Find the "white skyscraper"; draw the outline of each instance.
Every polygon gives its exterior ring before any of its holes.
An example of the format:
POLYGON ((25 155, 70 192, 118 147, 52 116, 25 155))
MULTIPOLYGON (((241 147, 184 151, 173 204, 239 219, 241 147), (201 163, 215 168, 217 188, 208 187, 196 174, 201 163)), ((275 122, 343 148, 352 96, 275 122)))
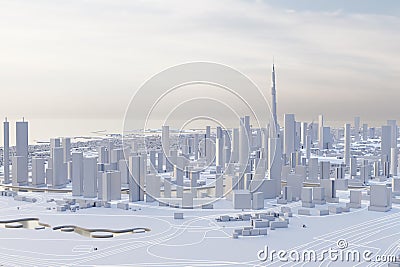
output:
POLYGON ((121 173, 121 184, 127 185, 128 184, 129 176, 128 160, 122 159, 120 159, 118 165, 118 169, 121 173))
POLYGON ((149 174, 151 175, 147 175, 146 180, 146 202, 153 202, 157 200, 160 196, 160 187, 161 185, 160 176, 153 174, 149 174))
POLYGON ((333 141, 331 132, 331 128, 326 126, 322 126, 324 127, 320 128, 320 133, 319 148, 320 150, 329 149, 331 148, 332 144, 333 141))
POLYGON ((217 127, 217 133, 215 145, 216 147, 216 166, 223 167, 224 167, 223 156, 224 141, 223 137, 223 133, 221 127, 217 127))
POLYGON ((66 137, 62 139, 62 143, 64 158, 64 162, 68 162, 71 161, 71 139, 72 138, 66 137))
POLYGON ((28 174, 28 170, 26 164, 26 158, 21 156, 16 156, 12 157, 12 185, 14 186, 27 185, 28 174))
POLYGON ((322 129, 324 125, 324 118, 322 114, 318 116, 318 139, 320 142, 322 129))
POLYGON ((92 198, 97 196, 97 158, 95 157, 85 157, 83 160, 83 196, 92 198))
POLYGON ((116 200, 120 200, 121 198, 121 179, 120 172, 118 171, 108 171, 102 173, 102 178, 101 180, 102 184, 101 191, 102 189, 101 195, 102 193, 102 200, 107 201, 116 200))
POLYGON ((306 142, 305 146, 306 152, 306 158, 309 159, 310 159, 311 153, 311 148, 312 144, 311 139, 312 139, 310 135, 307 135, 306 138, 306 142))
POLYGON ((302 122, 301 125, 301 143, 304 148, 306 147, 306 141, 307 143, 306 139, 308 134, 308 126, 307 122, 302 122))
POLYGON ((268 143, 269 141, 268 148, 268 164, 269 168, 268 171, 268 175, 270 180, 275 180, 276 182, 276 188, 274 196, 275 195, 280 195, 281 185, 282 161, 281 138, 269 138, 268 143))
POLYGON ((391 146, 392 140, 391 135, 392 129, 391 131, 391 126, 382 126, 381 131, 382 129, 381 140, 381 155, 383 156, 390 157, 391 153, 391 146))
POLYGON ((206 161, 209 165, 213 159, 212 149, 211 142, 211 128, 210 126, 206 126, 206 131, 204 143, 205 147, 205 155, 206 161))
MULTIPOLYGON (((15 174, 18 175, 15 180, 13 176, 13 185, 15 181, 20 185, 27 184, 28 180, 28 122, 23 121, 21 122, 16 122, 16 156, 19 157, 16 161, 18 165, 18 170, 15 174)), ((12 174, 14 175, 14 170, 12 174)), ((13 167, 14 169, 14 164, 13 167)))
POLYGON ((4 174, 4 184, 10 183, 10 178, 9 153, 9 123, 6 118, 3 124, 4 128, 4 137, 3 156, 4 174))
POLYGON ((295 118, 294 114, 285 114, 284 117, 284 152, 287 158, 288 157, 292 154, 291 153, 295 152, 295 118))
POLYGON ((83 153, 81 152, 73 152, 72 155, 72 195, 75 196, 81 196, 83 193, 83 153))
POLYGON ((53 162, 52 166, 53 174, 53 187, 58 188, 63 187, 66 185, 67 177, 67 165, 64 161, 64 149, 61 147, 57 147, 53 149, 53 156, 52 160, 53 162))
POLYGON ((350 124, 345 124, 344 127, 344 157, 346 166, 349 166, 350 162, 350 140, 351 142, 350 124))
POLYGON ((397 141, 398 129, 396 120, 387 120, 387 125, 391 127, 391 146, 392 148, 397 147, 397 141))
POLYGON ((24 121, 20 122, 16 122, 16 154, 17 156, 28 157, 28 122, 24 121))
POLYGON ((174 166, 174 173, 176 184, 176 195, 179 199, 180 198, 183 196, 184 176, 184 172, 183 170, 185 166, 184 159, 182 156, 179 156, 178 155, 176 164, 174 166))
POLYGON ((391 149, 390 153, 391 152, 388 156, 390 157, 390 174, 395 175, 397 175, 398 161, 398 150, 397 145, 398 129, 396 120, 388 120, 387 123, 391 128, 391 145, 390 143, 391 149))
POLYGON ((144 200, 144 195, 145 181, 147 174, 147 155, 146 153, 142 153, 140 156, 140 168, 139 185, 140 185, 139 190, 139 200, 142 201, 144 200))
POLYGON ((232 153, 231 160, 233 163, 237 163, 239 159, 239 129, 237 128, 233 128, 232 131, 232 153))
POLYGON ((141 162, 140 156, 135 155, 130 157, 129 158, 129 201, 132 202, 136 202, 140 200, 140 160, 141 162))
POLYGON ((356 142, 360 141, 360 117, 358 116, 354 118, 354 134, 355 140, 356 142))
POLYGON ((249 137, 251 133, 250 130, 250 120, 249 116, 245 116, 245 117, 240 118, 239 139, 239 162, 241 170, 244 170, 245 173, 248 168, 248 164, 250 148, 250 139, 249 137))
POLYGON ((165 155, 165 157, 169 156, 170 145, 169 136, 169 126, 163 125, 162 128, 162 134, 161 138, 163 151, 165 155))
POLYGON ((44 186, 45 184, 45 159, 43 158, 38 158, 34 157, 33 159, 32 157, 32 185, 35 186, 44 186))
POLYGON ((276 95, 276 85, 275 70, 274 65, 273 63, 272 78, 272 86, 271 90, 272 98, 272 106, 271 104, 272 112, 272 116, 274 127, 270 127, 273 131, 273 137, 276 137, 276 135, 279 129, 277 118, 276 95))

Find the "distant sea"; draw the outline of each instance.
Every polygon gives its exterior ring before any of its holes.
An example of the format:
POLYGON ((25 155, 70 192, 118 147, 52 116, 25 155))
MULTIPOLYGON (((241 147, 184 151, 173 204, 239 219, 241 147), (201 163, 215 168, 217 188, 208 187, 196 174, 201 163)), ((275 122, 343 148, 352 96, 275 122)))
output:
MULTIPOLYGON (((123 118, 119 119, 90 119, 64 118, 60 119, 38 118, 33 118, 25 117, 25 120, 29 122, 29 144, 34 144, 40 142, 48 142, 50 138, 61 137, 96 137, 104 136, 107 134, 121 134, 123 130, 123 118)), ((16 120, 21 121, 23 118, 7 118, 10 123, 10 144, 11 146, 15 145, 15 124, 16 120)), ((339 127, 343 127, 344 123, 349 123, 353 126, 353 119, 348 121, 325 121, 325 126, 330 126, 335 128, 339 127)), ((360 128, 363 123, 368 123, 368 127, 379 127, 382 125, 386 125, 386 121, 363 121, 361 117, 360 128)), ((3 146, 3 125, 1 122, 0 127, 0 146, 3 146)), ((210 122, 204 122, 199 125, 191 125, 198 129, 210 124, 210 122)), ((162 120, 150 126, 150 127, 161 128, 162 120)), ((226 127, 238 127, 239 125, 234 122, 230 122, 226 127)), ((216 126, 211 123, 212 127, 216 126)), ((306 121, 309 123, 312 121, 306 121)))
MULTIPOLYGON (((29 140, 29 144, 34 144, 40 142, 44 142, 49 141, 50 138, 61 137, 80 137, 82 136, 87 137, 104 136, 107 134, 122 133, 123 125, 123 120, 113 119, 64 119, 49 119, 47 118, 43 119, 26 117, 25 120, 29 122, 28 130, 29 140)), ((13 118, 9 118, 10 126, 10 144, 11 146, 15 145, 15 124, 16 120, 13 118)), ((3 146, 3 122, 0 125, 1 130, 0 133, 1 138, 0 141, 0 146, 3 146)), ((22 122, 22 117, 17 120, 22 122)))

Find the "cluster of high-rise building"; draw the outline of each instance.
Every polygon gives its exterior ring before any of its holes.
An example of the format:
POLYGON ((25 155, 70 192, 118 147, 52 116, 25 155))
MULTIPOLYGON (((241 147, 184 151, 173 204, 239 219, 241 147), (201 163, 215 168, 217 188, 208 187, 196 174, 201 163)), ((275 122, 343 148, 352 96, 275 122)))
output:
POLYGON ((232 201, 234 208, 247 209, 263 209, 263 199, 277 198, 278 203, 286 203, 304 198, 305 205, 312 206, 312 194, 318 203, 325 201, 337 201, 335 190, 346 190, 350 187, 366 187, 372 182, 381 183, 370 187, 371 206, 376 207, 371 203, 382 203, 389 208, 392 197, 388 194, 399 191, 397 138, 398 128, 395 120, 390 120, 380 128, 370 127, 366 124, 360 125, 360 117, 356 117, 353 125, 347 123, 342 127, 334 129, 326 125, 323 115, 319 115, 318 122, 297 122, 294 114, 284 114, 282 128, 277 121, 275 70, 273 66, 272 79, 272 108, 271 123, 263 128, 252 128, 250 115, 239 118, 237 128, 227 129, 218 126, 214 128, 207 126, 204 130, 186 133, 179 139, 170 137, 170 129, 167 125, 162 126, 161 135, 153 136, 154 142, 146 142, 149 137, 125 136, 123 142, 117 145, 108 139, 103 139, 91 153, 86 153, 78 148, 72 148, 70 138, 54 138, 50 140, 48 157, 30 156, 28 149, 28 121, 16 121, 16 140, 15 153, 11 154, 9 138, 9 121, 4 121, 4 167, 3 184, 15 187, 30 187, 60 189, 70 189, 73 197, 96 198, 103 201, 121 200, 121 189, 129 191, 129 201, 158 201, 163 204, 184 207, 191 207, 206 203, 204 199, 214 200, 224 197, 232 201), (385 189, 389 178, 393 181, 392 189, 385 189), (319 187, 313 191, 303 189, 310 185, 319 187), (146 143, 152 143, 151 147, 146 143), (159 142, 158 146, 153 144, 159 142))

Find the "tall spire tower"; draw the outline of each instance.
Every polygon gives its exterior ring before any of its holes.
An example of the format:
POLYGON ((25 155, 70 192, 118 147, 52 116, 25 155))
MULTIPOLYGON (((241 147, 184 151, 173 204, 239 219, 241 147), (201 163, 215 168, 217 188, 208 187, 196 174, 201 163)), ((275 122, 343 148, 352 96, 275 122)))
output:
POLYGON ((276 89, 275 72, 274 64, 273 62, 272 75, 272 86, 271 90, 272 98, 272 117, 275 130, 275 134, 277 133, 279 129, 278 125, 276 107, 276 89))

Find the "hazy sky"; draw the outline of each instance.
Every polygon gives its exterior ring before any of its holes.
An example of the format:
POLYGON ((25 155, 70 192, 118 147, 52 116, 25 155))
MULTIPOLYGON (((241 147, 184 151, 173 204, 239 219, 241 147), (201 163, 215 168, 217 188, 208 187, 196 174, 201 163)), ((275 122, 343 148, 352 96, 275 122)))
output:
POLYGON ((322 112, 328 120, 351 120, 356 114, 369 121, 383 121, 389 118, 400 119, 399 104, 400 92, 400 4, 398 0, 386 1, 359 0, 321 1, 304 0, 248 1, 205 0, 191 1, 127 1, 106 0, 30 1, 0 0, 0 87, 1 93, 0 116, 44 118, 122 119, 133 92, 148 78, 167 67, 189 61, 210 61, 226 64, 246 74, 262 88, 269 100, 271 63, 274 56, 277 71, 279 119, 283 117, 283 113, 296 113, 296 119, 310 121, 322 112))

